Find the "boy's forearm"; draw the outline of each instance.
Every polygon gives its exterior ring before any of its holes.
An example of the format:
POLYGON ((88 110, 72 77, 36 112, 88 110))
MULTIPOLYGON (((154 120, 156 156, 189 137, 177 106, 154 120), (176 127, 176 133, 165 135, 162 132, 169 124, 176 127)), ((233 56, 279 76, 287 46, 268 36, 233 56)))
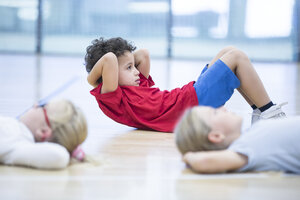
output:
POLYGON ((147 79, 150 73, 150 58, 148 50, 144 49, 139 49, 134 53, 135 65, 138 70, 139 70, 147 79))
POLYGON ((204 152, 196 152, 194 153, 188 153, 184 156, 184 160, 192 170, 198 173, 221 173, 225 171, 227 171, 223 168, 224 164, 222 162, 220 165, 220 161, 213 157, 210 153, 204 152))
POLYGON ((97 87, 98 83, 97 82, 99 78, 103 76, 103 67, 104 69, 106 65, 107 66, 111 65, 111 63, 116 63, 117 61, 117 57, 112 52, 108 52, 98 60, 89 74, 87 78, 88 83, 94 87, 97 87))
POLYGON ((184 161, 195 171, 199 173, 223 173, 223 172, 235 170, 242 167, 243 166, 247 163, 247 159, 244 157, 234 152, 228 151, 229 150, 224 150, 222 151, 212 151, 204 152, 188 153, 184 155, 184 161))

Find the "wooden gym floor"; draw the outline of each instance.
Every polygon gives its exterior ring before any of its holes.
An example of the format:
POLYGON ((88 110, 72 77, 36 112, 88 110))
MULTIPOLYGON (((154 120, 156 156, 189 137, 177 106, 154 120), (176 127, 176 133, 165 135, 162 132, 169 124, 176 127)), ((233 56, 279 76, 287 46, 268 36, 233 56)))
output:
MULTIPOLYGON (((47 97, 61 97, 70 99, 82 108, 88 120, 89 132, 88 138, 83 145, 83 149, 95 161, 91 163, 74 163, 64 170, 56 171, 50 171, 0 165, 0 194, 1 200, 21 199, 23 200, 32 199, 40 200, 45 199, 58 199, 73 200, 78 199, 133 200, 138 199, 160 200, 172 199, 176 200, 197 199, 239 199, 243 200, 264 199, 280 200, 284 199, 295 200, 300 200, 300 176, 272 172, 235 174, 205 175, 195 174, 185 167, 174 143, 173 134, 138 130, 118 124, 108 118, 99 110, 95 100, 89 93, 90 87, 86 81, 86 74, 82 57, 62 57, 46 56, 38 57, 31 55, 15 55, 1 54, 0 59, 0 114, 14 117, 21 113, 39 99, 47 97)), ((283 109, 288 116, 300 114, 300 65, 295 63, 253 63, 260 75, 271 98, 275 103, 290 102, 283 109)), ((174 60, 153 60, 151 64, 151 74, 157 86, 164 90, 179 87, 188 82, 196 79, 206 62, 174 60)), ((242 115, 245 119, 244 128, 249 127, 251 109, 241 97, 236 92, 225 107, 242 115)))

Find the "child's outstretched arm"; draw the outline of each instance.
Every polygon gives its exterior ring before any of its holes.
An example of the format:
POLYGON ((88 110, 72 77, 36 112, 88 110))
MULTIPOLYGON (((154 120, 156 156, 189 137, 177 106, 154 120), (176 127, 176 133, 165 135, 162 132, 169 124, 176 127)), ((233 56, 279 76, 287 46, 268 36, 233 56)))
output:
POLYGON ((102 77, 102 81, 103 83, 101 91, 101 93, 106 93, 111 92, 116 90, 118 86, 118 60, 115 54, 111 52, 108 52, 98 60, 89 74, 87 78, 89 84, 93 86, 93 87, 97 87, 98 85, 97 80, 101 77, 102 77))
POLYGON ((149 77, 150 71, 150 58, 148 50, 144 49, 139 49, 134 53, 135 65, 135 66, 138 70, 141 73, 147 78, 149 77))
POLYGON ((183 160, 183 161, 191 167, 193 171, 200 173, 221 173, 238 169, 242 167, 247 164, 247 157, 244 156, 232 151, 227 150, 221 150, 223 151, 218 151, 196 152, 189 152, 184 155, 183 160))

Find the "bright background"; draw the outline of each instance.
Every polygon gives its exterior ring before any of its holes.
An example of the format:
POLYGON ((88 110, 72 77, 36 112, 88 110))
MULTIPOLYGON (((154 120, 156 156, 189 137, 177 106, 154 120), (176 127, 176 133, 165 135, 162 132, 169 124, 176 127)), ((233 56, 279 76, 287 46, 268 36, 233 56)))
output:
POLYGON ((209 60, 225 45, 233 45, 245 51, 253 61, 297 61, 299 53, 299 44, 298 40, 299 30, 295 24, 299 24, 296 6, 299 0, 158 0, 47 0, 0 0, 0 52, 36 53, 38 44, 43 54, 77 55, 84 57, 85 49, 93 39, 101 37, 105 38, 119 36, 134 42, 138 48, 148 48, 152 57, 163 58, 169 57, 176 58, 209 60), (40 2, 42 6, 41 11, 41 26, 38 26, 38 6, 40 2), (41 33, 39 41, 38 32, 41 33))

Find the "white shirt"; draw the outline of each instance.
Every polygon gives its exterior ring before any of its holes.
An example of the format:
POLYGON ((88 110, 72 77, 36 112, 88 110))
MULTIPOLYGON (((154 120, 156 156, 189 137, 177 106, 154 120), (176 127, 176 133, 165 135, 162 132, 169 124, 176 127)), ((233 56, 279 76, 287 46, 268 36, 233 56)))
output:
POLYGON ((16 119, 13 118, 0 116, 0 163, 11 165, 20 165, 32 167, 36 168, 49 169, 60 169, 65 167, 68 165, 70 158, 69 154, 66 149, 62 146, 54 143, 46 142, 40 142, 36 143, 32 134, 28 128, 22 123, 16 119))

